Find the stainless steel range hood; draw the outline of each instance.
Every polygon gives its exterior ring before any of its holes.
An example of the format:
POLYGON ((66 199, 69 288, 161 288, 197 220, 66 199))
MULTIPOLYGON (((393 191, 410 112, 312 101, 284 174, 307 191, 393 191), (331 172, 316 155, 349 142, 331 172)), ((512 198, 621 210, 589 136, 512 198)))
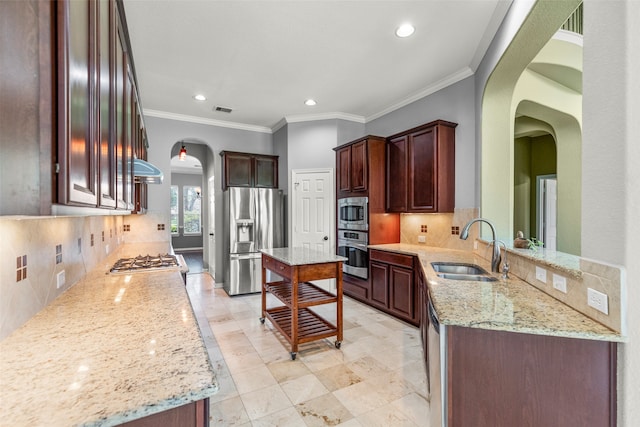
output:
POLYGON ((133 167, 134 182, 138 183, 155 184, 161 184, 163 180, 163 175, 162 171, 155 166, 141 159, 134 158, 133 167))

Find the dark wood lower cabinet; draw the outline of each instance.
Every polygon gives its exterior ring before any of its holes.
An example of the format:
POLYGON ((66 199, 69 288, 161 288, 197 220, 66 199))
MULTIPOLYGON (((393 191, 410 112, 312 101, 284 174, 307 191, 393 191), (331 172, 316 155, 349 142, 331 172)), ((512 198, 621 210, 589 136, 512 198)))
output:
POLYGON ((181 406, 146 417, 122 424, 122 426, 131 427, 156 427, 160 426, 165 427, 209 427, 209 398, 181 406))
POLYGON ((420 315, 418 307, 419 295, 415 281, 414 267, 414 256, 376 250, 370 250, 370 261, 369 265, 370 279, 370 294, 365 302, 415 326, 419 325, 420 315))
POLYGON ((448 418, 450 427, 481 427, 544 426, 581 427, 616 426, 616 344, 608 342, 497 331, 460 327, 448 327, 448 418))

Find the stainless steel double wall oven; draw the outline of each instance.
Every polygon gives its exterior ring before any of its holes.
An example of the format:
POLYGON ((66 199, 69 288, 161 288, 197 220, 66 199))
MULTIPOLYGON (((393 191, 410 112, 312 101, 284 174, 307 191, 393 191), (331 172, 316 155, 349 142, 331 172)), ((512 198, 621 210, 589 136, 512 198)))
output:
POLYGON ((363 279, 368 279, 368 251, 367 246, 369 241, 368 234, 369 227, 368 218, 368 197, 352 197, 346 198, 338 199, 337 213, 338 221, 338 254, 347 258, 343 265, 343 272, 349 274, 359 277, 363 279))

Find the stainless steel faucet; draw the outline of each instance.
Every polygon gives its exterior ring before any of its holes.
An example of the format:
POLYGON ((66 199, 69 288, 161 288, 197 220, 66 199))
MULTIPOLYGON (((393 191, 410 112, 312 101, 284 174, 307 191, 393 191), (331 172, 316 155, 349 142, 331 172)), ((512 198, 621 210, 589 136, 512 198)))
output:
POLYGON ((509 279, 508 275, 510 268, 510 266, 507 259, 508 252, 507 251, 507 247, 505 242, 501 240, 494 241, 494 245, 498 245, 501 244, 504 246, 504 261, 502 265, 502 278, 505 279, 509 279))
POLYGON ((483 218, 475 218, 468 222, 464 227, 460 235, 460 239, 466 240, 468 236, 469 229, 472 224, 476 222, 484 222, 490 226, 492 233, 493 252, 492 255, 491 266, 492 272, 500 272, 500 265, 501 255, 499 246, 496 240, 495 228, 491 222, 483 218))

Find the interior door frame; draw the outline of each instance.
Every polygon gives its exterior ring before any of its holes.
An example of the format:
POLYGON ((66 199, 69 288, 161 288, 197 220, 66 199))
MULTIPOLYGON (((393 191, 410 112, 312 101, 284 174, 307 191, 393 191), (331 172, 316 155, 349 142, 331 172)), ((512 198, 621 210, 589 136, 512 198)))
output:
MULTIPOLYGON (((536 234, 538 235, 538 239, 543 241, 545 245, 547 249, 546 235, 548 217, 546 219, 546 205, 547 201, 545 184, 547 180, 555 180, 557 186, 557 174, 548 174, 546 175, 540 175, 536 176, 536 234)), ((556 202, 556 215, 555 219, 557 228, 557 199, 556 202)), ((555 247, 550 249, 556 250, 557 242, 555 247)), ((556 231, 556 240, 557 238, 557 229, 556 231)))
POLYGON ((295 185, 298 175, 313 173, 328 173, 331 179, 330 188, 330 202, 332 214, 330 217, 330 231, 329 236, 330 248, 332 248, 335 254, 336 248, 336 200, 335 177, 335 170, 332 168, 314 168, 312 169, 292 169, 289 178, 288 187, 290 190, 290 196, 287 197, 288 201, 288 240, 287 244, 289 247, 293 247, 294 232, 293 228, 295 224, 296 207, 295 200, 297 190, 295 185))

